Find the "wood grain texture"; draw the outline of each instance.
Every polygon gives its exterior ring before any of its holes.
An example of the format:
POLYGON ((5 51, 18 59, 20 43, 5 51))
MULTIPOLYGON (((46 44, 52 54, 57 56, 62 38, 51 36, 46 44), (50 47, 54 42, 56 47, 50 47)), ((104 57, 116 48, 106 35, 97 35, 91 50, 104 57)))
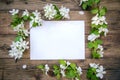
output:
MULTIPOLYGON (((85 53, 86 59, 84 60, 70 60, 68 61, 73 62, 82 67, 83 71, 83 75, 81 77, 82 79, 80 80, 88 80, 86 77, 86 70, 88 69, 89 65, 89 63, 98 63, 104 66, 107 72, 108 73, 104 76, 103 80, 120 80, 120 37, 120 12, 120 0, 101 0, 100 6, 106 6, 108 9, 108 13, 107 11, 106 17, 108 24, 109 28, 109 32, 107 37, 102 37, 104 49, 104 57, 101 59, 91 59, 91 53, 90 49, 87 48, 87 37, 90 31, 90 27, 91 19, 93 15, 90 14, 90 11, 84 11, 85 14, 83 15, 79 15, 78 12, 83 9, 78 6, 80 1, 78 0, 33 0, 0 0, 0 80, 57 80, 55 77, 49 76, 44 75, 40 70, 36 69, 36 66, 40 64, 49 64, 51 68, 52 64, 58 64, 58 60, 48 61, 50 60, 30 60, 30 53, 28 49, 24 54, 23 58, 21 59, 16 63, 15 63, 14 59, 9 56, 8 53, 9 48, 10 50, 10 45, 14 39, 16 35, 16 33, 12 30, 10 26, 11 18, 10 13, 9 15, 8 11, 14 8, 16 9, 20 9, 20 14, 23 10, 27 9, 31 12, 34 10, 38 9, 39 11, 43 12, 43 6, 48 3, 54 3, 60 7, 62 5, 63 5, 71 9, 70 14, 71 19, 69 20, 85 20, 85 45, 86 45, 85 49, 85 53), (22 69, 22 65, 23 65, 25 64, 27 65, 27 69, 25 70, 22 69)), ((59 80, 70 80, 68 79, 62 78, 59 80)), ((29 27, 29 25, 26 25, 26 27, 29 27)))
MULTIPOLYGON (((38 70, 19 70, 15 69, 17 70, 14 69, 14 71, 12 70, 7 70, 3 73, 5 73, 4 80, 57 80, 56 77, 48 76, 41 74, 42 72, 38 70), (16 74, 16 78, 15 76, 16 74)), ((120 71, 116 70, 108 70, 107 73, 108 74, 104 76, 103 80, 119 80, 120 72, 120 71)), ((86 72, 88 71, 84 70, 83 69, 83 74, 81 76, 81 80, 88 80, 86 77, 86 72)), ((69 80, 71 79, 62 78, 59 80, 69 80)))
MULTIPOLYGON (((57 5, 58 6, 64 5, 64 6, 68 7, 73 10, 78 10, 82 9, 78 6, 80 2, 80 0, 33 0, 35 1, 31 0, 10 0, 12 1, 8 3, 8 0, 1 0, 0 2, 1 8, 0 6, 0 10, 9 10, 14 8, 23 10, 26 9, 34 10, 39 9, 37 10, 42 10, 44 6, 48 3, 53 3, 57 5)), ((120 0, 101 0, 101 4, 99 5, 104 6, 108 6, 106 7, 110 10, 114 10, 112 9, 116 10, 120 10, 119 6, 120 4, 120 0), (112 3, 112 7, 111 5, 112 3)))
MULTIPOLYGON (((120 26, 119 20, 120 22, 120 15, 119 17, 120 11, 108 11, 107 15, 106 15, 109 28, 110 31, 109 34, 113 34, 120 33, 120 27, 119 24, 120 26)), ((11 21, 11 16, 8 12, 7 10, 7 12, 1 11, 0 14, 0 34, 15 34, 15 32, 11 29, 10 24, 10 23, 12 20, 11 21)), ((84 11, 85 14, 84 15, 80 15, 79 12, 80 11, 71 11, 70 14, 71 19, 69 20, 85 20, 85 34, 89 34, 90 28, 91 19, 93 15, 91 15, 89 11, 84 11)), ((26 25, 24 26, 29 27, 29 25, 26 25)))
MULTIPOLYGON (((120 44, 120 39, 118 37, 120 34, 118 34, 114 36, 110 35, 106 36, 108 37, 103 37, 102 40, 104 41, 104 45, 103 43, 105 53, 104 56, 106 58, 112 58, 110 57, 119 58, 120 57, 120 53, 119 49, 120 45, 117 44, 120 44)), ((11 45, 13 40, 14 40, 16 35, 0 35, 0 53, 1 51, 0 56, 1 54, 0 58, 10 58, 9 54, 8 56, 8 51, 10 48, 10 43, 11 45)), ((91 58, 90 48, 89 50, 87 47, 87 36, 89 35, 86 35, 85 40, 86 40, 85 43, 86 41, 85 48, 86 46, 85 50, 86 54, 85 52, 86 58, 91 58)), ((30 54, 29 50, 27 50, 24 54, 23 58, 29 58, 30 54)))
MULTIPOLYGON (((54 64, 58 64, 58 60, 35 60, 23 59, 19 60, 16 64, 14 60, 15 59, 0 59, 1 60, 0 65, 1 63, 0 68, 3 68, 3 66, 5 70, 8 69, 14 69, 12 70, 17 69, 22 69, 22 65, 26 64, 27 66, 28 64, 28 70, 31 69, 36 69, 36 66, 40 64, 49 64, 51 66, 54 64)), ((96 60, 97 59, 92 59, 78 60, 69 60, 70 62, 74 62, 75 63, 79 66, 81 66, 83 70, 86 70, 89 66, 88 67, 89 63, 98 63, 102 65, 104 65, 105 69, 108 70, 119 70, 120 68, 120 67, 119 63, 120 59, 112 58, 108 58, 106 59, 105 57, 104 59, 100 59, 96 60)))

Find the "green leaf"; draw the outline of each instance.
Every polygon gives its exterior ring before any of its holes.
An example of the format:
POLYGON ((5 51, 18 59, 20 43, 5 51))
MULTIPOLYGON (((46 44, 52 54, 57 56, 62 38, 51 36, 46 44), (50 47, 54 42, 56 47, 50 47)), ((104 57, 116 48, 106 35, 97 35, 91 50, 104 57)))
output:
POLYGON ((93 34, 97 35, 101 34, 97 31, 99 30, 96 30, 92 32, 93 34))
POLYGON ((72 63, 70 65, 72 69, 76 69, 76 64, 72 63))
POLYGON ((107 8, 106 7, 102 7, 99 11, 99 15, 102 16, 104 16, 106 14, 107 10, 107 8))
POLYGON ((15 38, 15 42, 20 41, 21 38, 22 40, 22 36, 18 36, 15 38))
POLYGON ((44 69, 44 65, 40 65, 36 67, 39 69, 44 69))
POLYGON ((108 25, 104 23, 102 26, 103 28, 107 28, 108 26, 108 25))
POLYGON ((29 20, 29 16, 23 16, 23 20, 26 20, 24 21, 29 20))
POLYGON ((100 54, 96 53, 98 52, 93 52, 92 55, 93 58, 98 59, 100 58, 100 54))
POLYGON ((91 78, 91 80, 99 80, 96 75, 92 75, 91 78))
POLYGON ((98 39, 96 41, 97 44, 102 44, 103 43, 102 40, 98 39))
POLYGON ((68 70, 70 71, 66 72, 66 77, 69 78, 75 78, 76 74, 73 70, 68 70))
POLYGON ((64 66, 66 66, 66 61, 64 60, 60 60, 59 63, 64 66))
POLYGON ((91 67, 87 70, 87 78, 91 80, 99 80, 96 76, 96 69, 91 67))
POLYGON ((88 6, 92 6, 94 4, 94 0, 88 0, 88 4, 87 2, 88 6))
POLYGON ((93 48, 94 46, 93 47, 93 42, 88 42, 88 48, 93 48))
POLYGON ((93 45, 96 50, 98 47, 98 43, 96 42, 95 41, 93 45))
POLYGON ((54 70, 55 69, 59 69, 59 68, 57 65, 53 65, 54 70))
POLYGON ((58 14, 57 14, 54 16, 56 20, 61 20, 63 18, 62 15, 58 14))
POLYGON ((99 10, 97 9, 99 8, 95 8, 91 10, 92 15, 93 14, 97 14, 99 10))
POLYGON ((39 26, 37 25, 39 24, 34 22, 32 26, 34 27, 39 26))
POLYGON ((53 4, 54 8, 57 12, 57 14, 60 14, 59 8, 54 4, 54 6, 53 4))
POLYGON ((82 9, 86 10, 87 8, 87 4, 85 3, 82 4, 82 9))
POLYGON ((100 3, 100 0, 95 0, 95 2, 96 4, 100 3))
POLYGON ((56 76, 58 80, 60 79, 60 74, 56 74, 58 75, 56 76))

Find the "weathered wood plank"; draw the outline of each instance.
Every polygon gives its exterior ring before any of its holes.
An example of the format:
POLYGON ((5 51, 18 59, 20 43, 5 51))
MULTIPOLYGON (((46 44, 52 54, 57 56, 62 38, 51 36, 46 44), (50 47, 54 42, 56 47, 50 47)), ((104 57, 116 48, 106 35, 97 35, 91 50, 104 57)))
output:
POLYGON ((37 10, 35 9, 42 10, 44 6, 48 3, 52 3, 57 5, 58 6, 64 5, 65 6, 70 8, 71 9, 79 9, 79 6, 72 0, 33 0, 35 1, 31 0, 14 0, 13 2, 9 4, 9 5, 5 3, 5 0, 4 2, 0 2, 0 7, 1 5, 0 10, 6 10, 14 8, 21 9, 21 10, 24 9, 37 10))
MULTIPOLYGON (((80 0, 33 0, 35 1, 29 0, 0 0, 0 10, 7 10, 15 8, 21 9, 25 9, 36 10, 37 9, 42 10, 43 8, 47 3, 51 3, 55 4, 59 6, 63 5, 71 9, 76 10, 80 10, 81 8, 80 9, 79 4, 80 0)), ((102 6, 106 6, 108 9, 109 10, 120 10, 120 6, 118 5, 120 5, 120 1, 118 0, 102 0, 100 5, 102 6), (112 2, 112 7, 111 5, 112 2)))
MULTIPOLYGON (((19 69, 17 70, 22 69, 22 65, 26 64, 28 67, 27 66, 28 71, 30 69, 36 69, 36 66, 40 64, 50 64, 48 65, 52 66, 52 64, 58 64, 58 60, 36 60, 24 59, 20 59, 16 64, 14 59, 0 59, 0 65, 1 63, 0 68, 3 67, 5 68, 3 69, 19 69)), ((92 59, 78 60, 69 60, 70 62, 74 62, 75 63, 79 66, 80 66, 84 69, 86 70, 89 66, 88 67, 89 63, 97 63, 102 65, 108 70, 117 70, 118 69, 119 71, 120 67, 120 64, 119 63, 120 59, 115 58, 113 57, 114 58, 110 58, 98 59, 92 59)))
MULTIPOLYGON (((108 11, 107 15, 106 15, 108 23, 109 29, 110 30, 109 34, 113 34, 120 33, 120 25, 119 27, 120 23, 119 24, 120 19, 119 13, 120 13, 119 11, 108 11)), ((12 22, 11 17, 9 13, 5 11, 6 12, 3 11, 1 12, 0 13, 0 34, 15 34, 15 32, 11 29, 10 24, 11 20, 12 22)), ((80 15, 79 16, 78 11, 71 11, 70 13, 71 19, 69 20, 85 20, 85 34, 89 34, 90 30, 91 17, 94 15, 91 15, 89 11, 85 11, 85 14, 84 15, 80 15)), ((28 27, 29 27, 29 25, 25 25, 28 27)))
POLYGON ((3 80, 3 71, 4 70, 0 69, 0 80, 3 80))
MULTIPOLYGON (((9 70, 5 70, 4 76, 4 80, 56 80, 56 77, 48 76, 47 76, 43 74, 42 73, 41 71, 37 70, 33 69, 35 70, 19 70, 13 69, 15 70, 11 69, 9 70)), ((120 70, 106 70, 107 74, 105 74, 103 80, 119 80, 120 72, 120 70)), ((81 76, 81 80, 88 80, 86 77, 86 72, 88 71, 84 70, 83 69, 83 74, 81 76)), ((62 78, 59 80, 68 80, 70 79, 62 78)))
MULTIPOLYGON (((112 36, 114 35, 108 35, 107 37, 103 37, 102 39, 104 43, 105 44, 103 44, 105 49, 104 52, 105 50, 104 57, 107 58, 111 58, 109 57, 113 58, 111 57, 118 58, 120 57, 120 48, 119 50, 120 44, 119 46, 120 42, 120 39, 118 38, 120 34, 115 34, 117 35, 112 36)), ((1 54, 0 58, 10 58, 10 56, 8 54, 8 50, 10 49, 10 45, 11 45, 13 40, 15 39, 15 35, 0 35, 0 56, 1 54)), ((87 34, 85 38, 86 38, 85 41, 86 39, 85 44, 86 42, 85 47, 86 45, 85 50, 86 54, 86 58, 91 58, 91 54, 90 49, 87 48, 87 34)), ((29 58, 30 54, 29 50, 27 50, 24 54, 23 58, 29 58)))

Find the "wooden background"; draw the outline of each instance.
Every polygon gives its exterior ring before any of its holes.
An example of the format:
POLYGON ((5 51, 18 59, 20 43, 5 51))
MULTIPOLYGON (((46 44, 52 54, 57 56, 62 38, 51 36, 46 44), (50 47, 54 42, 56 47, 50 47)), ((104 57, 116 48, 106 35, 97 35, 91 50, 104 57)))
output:
MULTIPOLYGON (((22 59, 20 59, 16 64, 13 58, 10 58, 10 56, 8 56, 8 51, 10 47, 9 47, 16 35, 16 34, 10 27, 11 17, 8 11, 14 8, 16 8, 22 10, 27 9, 31 11, 38 9, 38 10, 42 11, 43 6, 48 3, 54 3, 59 6, 63 5, 71 9, 70 16, 71 16, 71 20, 85 20, 85 27, 86 43, 87 45, 87 37, 89 33, 90 29, 91 16, 92 18, 93 14, 92 16, 89 11, 85 11, 85 14, 83 15, 79 15, 78 12, 82 9, 78 6, 79 4, 79 0, 0 0, 0 80, 56 80, 56 78, 51 76, 46 76, 42 74, 39 70, 34 67, 37 65, 42 64, 46 64, 46 63, 50 65, 59 63, 57 62, 59 61, 47 61, 49 60, 43 61, 30 61, 29 56, 29 51, 26 51, 22 59), (22 69, 22 65, 24 64, 28 65, 27 69, 25 70, 22 69)), ((108 8, 108 11, 106 16, 109 27, 109 35, 108 33, 107 37, 102 37, 102 38, 104 42, 103 47, 104 45, 104 58, 100 59, 91 59, 91 54, 90 50, 86 47, 86 51, 85 56, 86 54, 86 59, 84 60, 78 60, 72 61, 70 62, 74 62, 78 65, 81 66, 83 70, 83 74, 81 77, 82 79, 80 80, 87 80, 86 75, 86 71, 88 68, 88 64, 93 62, 98 63, 102 65, 106 68, 107 73, 104 77, 103 80, 120 80, 120 0, 101 0, 101 1, 100 5, 105 6, 108 8)), ((66 80, 68 79, 61 78, 61 80, 66 80)))

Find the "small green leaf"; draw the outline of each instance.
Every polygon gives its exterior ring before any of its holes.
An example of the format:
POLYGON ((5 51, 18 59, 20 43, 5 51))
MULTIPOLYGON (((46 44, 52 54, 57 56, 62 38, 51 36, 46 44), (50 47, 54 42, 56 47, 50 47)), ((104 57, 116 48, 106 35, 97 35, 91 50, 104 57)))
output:
POLYGON ((96 30, 92 32, 93 34, 97 35, 101 34, 97 31, 99 30, 96 30))
POLYGON ((17 36, 15 39, 16 42, 21 40, 19 39, 22 39, 22 36, 17 36))
POLYGON ((96 41, 97 44, 102 44, 103 43, 102 40, 98 39, 96 41))
POLYGON ((72 63, 70 65, 72 69, 76 69, 76 64, 72 63))
POLYGON ((88 42, 88 48, 93 48, 94 46, 93 47, 93 42, 88 42))
POLYGON ((102 26, 103 28, 107 28, 109 26, 107 24, 103 24, 102 26))
POLYGON ((96 42, 95 41, 93 45, 96 50, 98 47, 98 43, 96 42))
POLYGON ((70 71, 66 72, 66 77, 69 78, 75 78, 76 74, 73 70, 68 70, 70 71))
POLYGON ((95 2, 97 5, 100 1, 101 0, 95 0, 95 2))
POLYGON ((54 8, 57 12, 57 14, 60 14, 59 8, 54 4, 54 6, 53 4, 54 8))
POLYGON ((62 15, 58 14, 57 14, 54 16, 56 20, 59 20, 63 18, 62 15))
POLYGON ((66 61, 64 60, 60 60, 59 63, 64 66, 66 66, 66 61))
POLYGON ((93 52, 92 55, 93 58, 98 59, 100 58, 100 54, 96 53, 98 52, 93 52))
POLYGON ((87 4, 83 3, 82 5, 82 9, 86 10, 87 8, 87 4))
POLYGON ((60 74, 56 74, 58 75, 56 76, 58 80, 60 79, 60 74))
POLYGON ((24 21, 29 20, 29 16, 23 16, 23 20, 26 20, 24 21))
POLYGON ((40 65, 36 67, 39 69, 44 69, 44 65, 40 65))
POLYGON ((38 26, 38 23, 34 22, 32 26, 34 27, 38 26))
POLYGON ((56 70, 60 68, 56 65, 53 65, 53 68, 56 70))
POLYGON ((104 16, 105 15, 107 11, 106 7, 104 7, 99 10, 99 14, 100 16, 104 16))
POLYGON ((97 76, 96 75, 92 75, 91 78, 91 80, 99 80, 97 76))
POLYGON ((93 14, 97 14, 99 10, 97 9, 99 8, 95 8, 91 10, 92 15, 93 14))

